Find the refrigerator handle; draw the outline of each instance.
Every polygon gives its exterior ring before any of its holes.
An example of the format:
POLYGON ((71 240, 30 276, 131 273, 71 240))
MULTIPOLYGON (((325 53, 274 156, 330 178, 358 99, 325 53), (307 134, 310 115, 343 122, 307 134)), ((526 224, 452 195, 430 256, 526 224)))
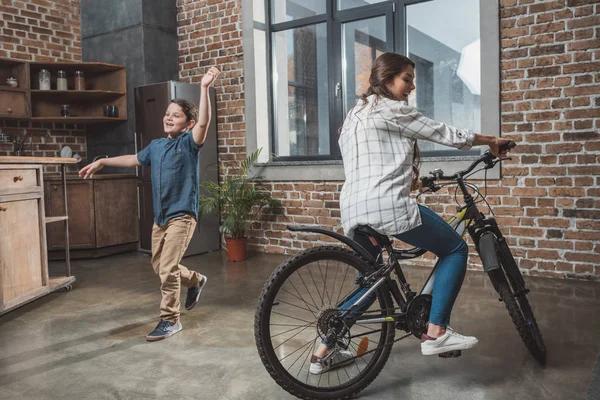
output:
MULTIPOLYGON (((137 131, 135 132, 134 133, 134 152, 137 156, 138 151, 139 153, 139 148, 138 135, 137 131)), ((140 178, 140 171, 139 167, 136 167, 136 177, 140 178)), ((140 142, 141 140, 141 133, 140 135, 140 142)))

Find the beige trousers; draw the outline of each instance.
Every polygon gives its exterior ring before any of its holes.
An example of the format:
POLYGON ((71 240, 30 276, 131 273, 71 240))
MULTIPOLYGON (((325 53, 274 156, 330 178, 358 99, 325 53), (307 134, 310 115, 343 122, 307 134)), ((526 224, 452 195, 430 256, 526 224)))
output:
POLYGON ((162 301, 160 307, 160 318, 172 322, 177 322, 180 315, 180 289, 182 285, 188 287, 196 285, 201 280, 201 275, 197 272, 189 270, 179 263, 189 244, 196 225, 195 219, 190 214, 170 219, 163 227, 153 224, 152 239, 152 263, 155 273, 159 275, 161 282, 162 301))

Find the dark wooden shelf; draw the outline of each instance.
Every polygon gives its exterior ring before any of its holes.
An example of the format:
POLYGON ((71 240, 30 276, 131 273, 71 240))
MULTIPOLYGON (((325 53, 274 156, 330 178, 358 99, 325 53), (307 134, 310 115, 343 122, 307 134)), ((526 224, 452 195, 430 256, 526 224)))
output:
POLYGON ((108 122, 115 121, 113 122, 125 121, 128 119, 124 118, 120 118, 98 117, 62 117, 59 116, 55 117, 32 117, 31 120, 34 121, 43 122, 66 123, 97 123, 108 122))
POLYGON ((61 90, 31 90, 32 96, 36 98, 53 98, 58 96, 66 101, 73 100, 89 100, 108 99, 126 95, 122 92, 108 91, 102 90, 81 90, 83 91, 69 90, 65 91, 61 90))
POLYGON ((29 90, 21 87, 14 87, 6 86, 2 85, 4 86, 0 86, 0 90, 4 91, 21 92, 26 92, 29 90))
POLYGON ((41 69, 48 69, 52 71, 63 70, 68 73, 80 70, 91 73, 99 73, 117 71, 124 68, 121 66, 111 64, 94 62, 61 63, 29 62, 32 73, 41 69))
POLYGON ((46 216, 45 221, 47 224, 50 223, 58 222, 68 220, 68 216, 55 216, 53 217, 47 217, 46 216))

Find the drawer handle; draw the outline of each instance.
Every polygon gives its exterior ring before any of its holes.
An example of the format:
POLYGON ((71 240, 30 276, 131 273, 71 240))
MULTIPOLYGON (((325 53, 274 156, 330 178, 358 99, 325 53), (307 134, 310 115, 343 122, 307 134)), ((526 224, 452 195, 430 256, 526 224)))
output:
POLYGON ((15 181, 13 182, 23 181, 23 176, 15 176, 13 180, 15 181))
POLYGON ((12 114, 13 111, 12 108, 7 108, 7 113, 12 114))
POLYGON ((0 206, 0 212, 3 211, 7 211, 8 208, 5 206, 0 206))

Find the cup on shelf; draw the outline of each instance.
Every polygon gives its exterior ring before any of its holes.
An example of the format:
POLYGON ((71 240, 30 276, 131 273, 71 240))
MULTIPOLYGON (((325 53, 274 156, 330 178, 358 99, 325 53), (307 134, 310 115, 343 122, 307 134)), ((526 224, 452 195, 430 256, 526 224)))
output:
POLYGON ((50 90, 51 88, 50 84, 51 78, 51 76, 49 70, 45 69, 41 69, 39 72, 38 76, 39 80, 39 90, 50 90))
POLYGON ((74 90, 79 90, 77 91, 85 90, 85 83, 84 72, 82 71, 75 71, 74 78, 74 90))
POLYGON ((67 81, 67 75, 65 71, 61 70, 60 69, 57 73, 57 90, 61 90, 63 91, 68 90, 67 81))
POLYGON ((105 117, 114 118, 118 118, 119 116, 119 111, 118 106, 114 105, 105 105, 103 111, 104 109, 104 115, 105 117))

